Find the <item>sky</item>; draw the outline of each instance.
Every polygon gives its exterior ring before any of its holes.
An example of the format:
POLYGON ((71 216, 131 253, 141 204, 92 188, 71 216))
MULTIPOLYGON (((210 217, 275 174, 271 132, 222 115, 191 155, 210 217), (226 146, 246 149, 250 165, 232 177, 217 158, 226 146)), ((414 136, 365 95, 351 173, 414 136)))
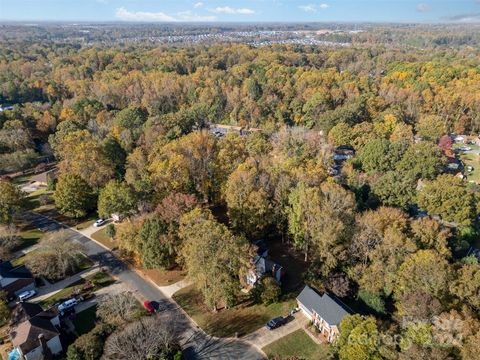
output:
POLYGON ((0 0, 0 20, 23 21, 105 21, 146 22, 445 22, 476 23, 480 22, 480 0, 299 0, 0 0))

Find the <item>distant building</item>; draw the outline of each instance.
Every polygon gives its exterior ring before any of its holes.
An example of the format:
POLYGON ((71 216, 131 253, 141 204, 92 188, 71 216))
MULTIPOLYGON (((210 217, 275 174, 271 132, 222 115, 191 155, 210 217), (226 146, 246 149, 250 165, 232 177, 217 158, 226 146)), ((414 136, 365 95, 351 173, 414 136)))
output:
POLYGON ((10 330, 10 335, 12 343, 15 348, 10 354, 10 358, 16 359, 35 360, 40 360, 50 358, 54 355, 61 353, 63 350, 60 340, 60 321, 58 315, 53 311, 44 311, 39 304, 24 302, 18 305, 14 311, 13 316, 13 323, 10 330))
POLYGON ((7 293, 7 297, 10 299, 14 298, 24 291, 33 290, 35 289, 35 283, 34 278, 32 274, 25 265, 14 267, 12 265, 9 261, 0 261, 0 291, 4 291, 7 293))
POLYGON ((246 279, 248 285, 253 286, 261 279, 266 276, 270 275, 279 283, 281 283, 281 280, 284 275, 285 271, 283 267, 277 264, 271 260, 261 256, 257 255, 252 261, 253 267, 247 275, 246 279))
POLYGON ((55 168, 48 170, 38 174, 31 177, 29 181, 30 184, 35 185, 39 187, 44 187, 48 186, 49 181, 54 181, 52 180, 56 179, 57 174, 57 170, 58 169, 55 168))
POLYGON ((333 342, 339 334, 339 324, 346 316, 351 314, 353 312, 349 308, 338 299, 335 296, 325 293, 321 295, 308 286, 306 286, 298 296, 297 299, 298 306, 306 317, 313 322, 313 323, 326 338, 328 342, 333 342))
POLYGON ((255 128, 247 128, 238 126, 219 124, 211 124, 209 127, 209 131, 213 134, 218 137, 224 137, 227 133, 232 132, 234 132, 240 135, 240 136, 244 136, 249 134, 253 132, 257 132, 261 131, 261 129, 255 128))

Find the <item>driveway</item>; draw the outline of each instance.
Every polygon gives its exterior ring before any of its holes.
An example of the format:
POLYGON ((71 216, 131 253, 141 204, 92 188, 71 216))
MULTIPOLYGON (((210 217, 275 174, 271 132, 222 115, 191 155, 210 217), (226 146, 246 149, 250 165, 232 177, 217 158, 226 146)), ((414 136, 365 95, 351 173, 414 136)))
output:
POLYGON ((98 263, 100 267, 107 267, 112 274, 125 285, 125 290, 130 290, 134 292, 141 298, 158 301, 165 310, 159 315, 167 320, 175 318, 175 330, 181 340, 185 353, 185 359, 221 359, 232 360, 241 359, 250 360, 265 359, 264 354, 252 345, 241 339, 225 338, 216 338, 208 335, 195 324, 174 301, 164 294, 156 287, 129 268, 119 259, 115 255, 84 235, 40 214, 30 212, 25 214, 25 218, 42 231, 52 231, 64 228, 69 234, 71 240, 81 243, 86 248, 86 253, 92 261, 98 263))
POLYGON ((245 340, 261 349, 262 348, 287 335, 303 327, 307 323, 307 319, 300 313, 296 313, 294 318, 292 315, 290 321, 286 324, 280 327, 273 330, 268 330, 267 328, 263 327, 243 337, 242 339, 245 340))

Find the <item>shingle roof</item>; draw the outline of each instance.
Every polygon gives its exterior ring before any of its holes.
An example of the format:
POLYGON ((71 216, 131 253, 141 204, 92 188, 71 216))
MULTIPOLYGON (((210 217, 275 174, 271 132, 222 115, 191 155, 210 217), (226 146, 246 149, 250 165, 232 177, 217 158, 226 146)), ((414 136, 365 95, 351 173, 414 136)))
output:
POLYGON ((10 333, 12 339, 12 343, 15 347, 19 347, 22 351, 25 354, 41 345, 38 338, 41 333, 45 338, 46 341, 48 341, 58 335, 60 335, 58 331, 49 320, 39 317, 33 317, 31 320, 25 321, 14 327, 10 333))
POLYGON ((332 295, 326 294, 320 295, 308 286, 304 288, 297 298, 298 302, 310 311, 313 311, 322 317, 330 325, 338 325, 345 316, 349 315, 352 311, 348 307, 335 297, 332 295))
POLYGON ((22 265, 15 268, 13 268, 12 264, 7 261, 3 261, 5 262, 0 262, 0 276, 4 278, 33 278, 33 276, 26 266, 22 265))

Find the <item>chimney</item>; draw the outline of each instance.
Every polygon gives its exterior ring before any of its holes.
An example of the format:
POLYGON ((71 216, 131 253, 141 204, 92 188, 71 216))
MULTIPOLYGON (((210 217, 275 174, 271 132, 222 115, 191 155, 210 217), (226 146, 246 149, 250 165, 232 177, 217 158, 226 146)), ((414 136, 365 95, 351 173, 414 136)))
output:
POLYGON ((38 339, 42 348, 43 359, 45 360, 49 360, 52 359, 52 354, 50 348, 49 348, 45 339, 45 337, 43 334, 39 334, 38 339))

